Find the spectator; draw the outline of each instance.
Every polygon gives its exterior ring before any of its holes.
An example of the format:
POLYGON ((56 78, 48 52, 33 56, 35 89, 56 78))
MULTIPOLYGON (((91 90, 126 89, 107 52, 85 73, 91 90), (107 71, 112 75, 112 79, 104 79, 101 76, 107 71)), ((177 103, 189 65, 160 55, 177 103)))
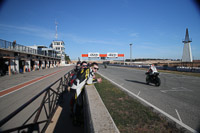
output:
POLYGON ((74 93, 72 98, 74 99, 74 103, 71 104, 71 108, 73 119, 73 123, 75 124, 80 123, 81 113, 83 109, 83 96, 82 98, 84 87, 87 84, 97 83, 95 82, 101 83, 102 81, 102 79, 100 78, 96 79, 95 74, 99 68, 97 63, 93 62, 89 68, 87 66, 87 62, 83 61, 82 63, 81 70, 78 72, 77 77, 73 83, 71 88, 73 92, 74 93))
POLYGON ((81 63, 82 62, 78 61, 75 68, 72 72, 70 76, 70 79, 68 85, 68 91, 70 91, 70 89, 73 83, 77 76, 77 74, 81 68, 81 63))
POLYGON ((16 40, 14 40, 12 44, 13 45, 13 49, 15 49, 16 44, 16 40))

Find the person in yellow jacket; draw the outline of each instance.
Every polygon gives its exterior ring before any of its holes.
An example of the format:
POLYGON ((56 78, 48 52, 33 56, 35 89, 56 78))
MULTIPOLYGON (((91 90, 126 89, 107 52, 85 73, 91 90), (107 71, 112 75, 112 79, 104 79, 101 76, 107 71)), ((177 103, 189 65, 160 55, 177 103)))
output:
POLYGON ((77 77, 74 81, 71 87, 71 89, 74 93, 75 90, 74 98, 73 96, 74 101, 73 108, 73 112, 72 112, 74 117, 73 122, 75 125, 77 121, 77 119, 81 119, 78 117, 80 117, 83 104, 83 100, 82 95, 83 90, 86 84, 89 85, 95 83, 101 83, 102 81, 102 79, 101 78, 97 78, 96 79, 95 74, 99 69, 98 64, 96 62, 92 63, 90 67, 83 67, 88 63, 86 62, 82 62, 81 67, 82 67, 80 71, 77 73, 77 77))
POLYGON ((95 75, 93 74, 96 73, 99 68, 97 63, 95 61, 94 64, 93 62, 89 68, 83 68, 78 72, 77 77, 73 83, 71 87, 71 89, 72 89, 76 90, 76 94, 75 99, 79 96, 82 90, 86 84, 92 84, 97 82, 99 83, 103 80, 100 78, 96 79, 95 75))

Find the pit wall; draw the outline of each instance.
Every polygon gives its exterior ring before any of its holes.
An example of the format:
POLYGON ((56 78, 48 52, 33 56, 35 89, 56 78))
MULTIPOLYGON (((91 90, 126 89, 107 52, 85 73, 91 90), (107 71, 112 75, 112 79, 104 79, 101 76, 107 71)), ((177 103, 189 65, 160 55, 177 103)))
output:
POLYGON ((90 133, 120 133, 113 120, 107 109, 104 104, 96 89, 94 85, 86 85, 84 93, 85 93, 84 98, 85 104, 84 108, 85 116, 85 132, 90 133))

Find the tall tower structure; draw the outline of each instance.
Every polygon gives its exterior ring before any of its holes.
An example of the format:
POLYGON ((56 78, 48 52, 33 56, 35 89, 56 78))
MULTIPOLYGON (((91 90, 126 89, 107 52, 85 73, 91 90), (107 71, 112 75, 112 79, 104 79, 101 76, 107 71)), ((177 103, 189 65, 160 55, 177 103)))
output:
POLYGON ((191 42, 193 41, 189 38, 188 28, 186 28, 186 33, 185 38, 182 42, 184 43, 183 53, 182 58, 182 62, 192 62, 193 61, 192 56, 191 48, 190 43, 191 42))
POLYGON ((57 31, 57 24, 58 24, 55 20, 56 30, 55 38, 57 41, 58 36, 57 31))
POLYGON ((65 59, 65 45, 64 41, 60 40, 56 40, 58 39, 57 27, 58 23, 56 22, 55 21, 56 29, 55 39, 56 39, 55 41, 54 39, 50 45, 50 48, 52 48, 56 50, 58 52, 57 57, 60 57, 61 58, 60 63, 60 65, 65 65, 66 64, 65 59))

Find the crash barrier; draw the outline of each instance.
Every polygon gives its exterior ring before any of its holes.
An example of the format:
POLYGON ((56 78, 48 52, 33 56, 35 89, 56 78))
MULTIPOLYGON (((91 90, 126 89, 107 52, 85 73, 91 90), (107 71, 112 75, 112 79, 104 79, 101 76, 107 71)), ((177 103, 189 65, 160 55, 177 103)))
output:
POLYGON ((45 132, 46 129, 51 121, 52 118, 58 106, 59 102, 62 102, 62 96, 65 91, 65 87, 67 86, 69 79, 70 75, 72 71, 70 71, 63 76, 65 77, 62 77, 53 83, 45 89, 31 99, 23 105, 16 110, 0 121, 0 132, 17 132, 15 131, 22 132, 45 132), (17 120, 21 119, 20 116, 22 111, 26 110, 26 113, 30 114, 28 118, 23 121, 25 122, 22 123, 18 121, 17 120), (19 126, 11 128, 8 126, 10 121, 14 120, 15 118, 16 122, 19 126), (32 104, 35 104, 40 106, 38 107, 34 107, 34 110, 30 110, 29 108, 27 112, 27 110, 32 104), (39 103, 35 103, 36 101, 40 101, 40 105, 39 103))
POLYGON ((114 122, 108 111, 100 97, 94 85, 87 85, 85 88, 85 106, 84 113, 86 114, 85 123, 85 129, 88 129, 84 132, 91 133, 97 133, 101 132, 110 133, 119 133, 119 131, 114 122))
MULTIPOLYGON (((200 73, 200 67, 176 67, 162 66, 156 66, 157 69, 164 70, 176 71, 183 72, 189 72, 200 73)), ((108 65, 117 66, 127 67, 140 68, 148 68, 151 66, 147 65, 128 65, 114 64, 110 64, 108 65)))

